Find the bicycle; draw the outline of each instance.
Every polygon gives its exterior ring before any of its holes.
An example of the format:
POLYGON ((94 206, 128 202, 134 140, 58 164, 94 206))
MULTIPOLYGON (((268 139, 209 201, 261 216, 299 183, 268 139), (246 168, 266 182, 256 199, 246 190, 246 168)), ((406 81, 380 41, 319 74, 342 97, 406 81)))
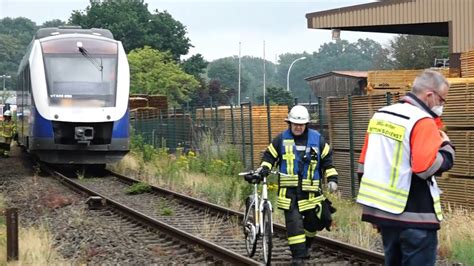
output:
MULTIPOLYGON (((257 240, 262 237, 263 249, 263 260, 266 265, 270 265, 272 252, 272 237, 273 233, 272 212, 273 211, 271 202, 268 200, 267 181, 266 175, 262 177, 257 171, 251 171, 239 173, 239 176, 246 176, 246 180, 250 182, 254 185, 253 194, 249 195, 246 200, 246 208, 242 225, 243 225, 243 229, 245 238, 246 250, 249 257, 254 257, 256 250, 257 240), (262 188, 261 195, 258 195, 258 185, 262 182, 262 188)), ((277 172, 270 172, 273 174, 280 175, 284 175, 277 172)))

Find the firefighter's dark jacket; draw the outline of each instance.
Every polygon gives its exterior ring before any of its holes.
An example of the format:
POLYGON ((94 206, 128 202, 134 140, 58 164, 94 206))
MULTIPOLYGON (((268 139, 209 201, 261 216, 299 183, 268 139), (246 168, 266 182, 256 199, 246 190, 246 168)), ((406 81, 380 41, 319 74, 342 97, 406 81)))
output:
MULTIPOLYGON (((327 178, 327 182, 333 181, 337 183, 338 179, 338 176, 333 165, 332 156, 332 150, 329 145, 321 134, 320 139, 319 150, 321 153, 320 162, 318 162, 320 171, 319 176, 327 178)), ((273 166, 280 163, 282 159, 281 150, 283 143, 283 133, 281 133, 276 137, 275 137, 265 151, 262 158, 262 166, 266 162, 273 166)), ((299 136, 293 136, 296 146, 306 146, 308 137, 308 128, 306 128, 303 134, 299 136)), ((304 151, 300 151, 302 152, 298 152, 298 156, 303 156, 304 151)))

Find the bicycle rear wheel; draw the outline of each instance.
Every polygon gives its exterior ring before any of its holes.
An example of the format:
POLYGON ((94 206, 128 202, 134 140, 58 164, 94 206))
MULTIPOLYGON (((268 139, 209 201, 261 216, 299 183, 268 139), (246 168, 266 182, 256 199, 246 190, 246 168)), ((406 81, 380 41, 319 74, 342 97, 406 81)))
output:
POLYGON ((255 226, 255 202, 251 198, 247 198, 245 215, 243 223, 245 239, 245 244, 247 253, 249 257, 253 257, 256 251, 257 241, 257 229, 255 226))
POLYGON ((271 261, 272 249, 272 215, 271 210, 268 204, 264 204, 263 211, 263 237, 262 241, 263 245, 263 254, 264 262, 266 265, 270 265, 271 261))

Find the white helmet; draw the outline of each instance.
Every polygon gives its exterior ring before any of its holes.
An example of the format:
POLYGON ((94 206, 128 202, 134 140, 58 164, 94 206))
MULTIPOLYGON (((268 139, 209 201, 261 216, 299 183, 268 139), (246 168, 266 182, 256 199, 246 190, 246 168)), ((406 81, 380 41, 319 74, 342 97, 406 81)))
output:
POLYGON ((3 115, 4 116, 11 116, 11 111, 10 110, 6 110, 3 115))
POLYGON ((288 115, 288 117, 285 121, 297 124, 305 124, 309 123, 310 119, 310 116, 308 111, 307 108, 301 105, 295 105, 290 111, 288 115))

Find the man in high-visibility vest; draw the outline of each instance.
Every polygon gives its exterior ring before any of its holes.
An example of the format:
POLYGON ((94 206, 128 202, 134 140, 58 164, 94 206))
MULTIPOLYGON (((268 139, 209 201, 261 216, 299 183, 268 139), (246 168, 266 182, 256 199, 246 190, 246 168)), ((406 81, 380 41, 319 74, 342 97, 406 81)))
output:
POLYGON ((13 138, 16 133, 16 124, 11 118, 11 112, 10 110, 6 110, 3 114, 3 121, 1 121, 0 126, 0 156, 7 157, 9 157, 10 148, 11 144, 13 138))
POLYGON ((448 94, 449 84, 441 74, 435 71, 425 70, 414 81, 412 90, 397 103, 380 109, 373 116, 369 123, 363 148, 359 162, 360 187, 357 200, 363 207, 362 220, 371 223, 379 229, 382 236, 385 255, 385 265, 434 265, 436 260, 437 242, 437 235, 442 217, 439 189, 435 178, 453 167, 455 154, 454 147, 446 133, 438 129, 436 121, 441 115, 448 94))
POLYGON ((277 164, 280 172, 290 176, 279 176, 279 182, 277 207, 284 210, 288 241, 292 255, 294 265, 300 265, 304 260, 309 258, 309 248, 317 232, 325 228, 329 230, 331 212, 336 211, 322 193, 321 181, 324 176, 328 182, 328 189, 331 193, 337 190, 338 173, 332 163, 332 151, 329 145, 317 130, 308 129, 307 125, 310 121, 310 116, 308 111, 304 106, 298 105, 291 109, 286 120, 289 124, 289 128, 273 139, 264 153, 259 171, 264 175, 268 175, 273 165, 277 164))

